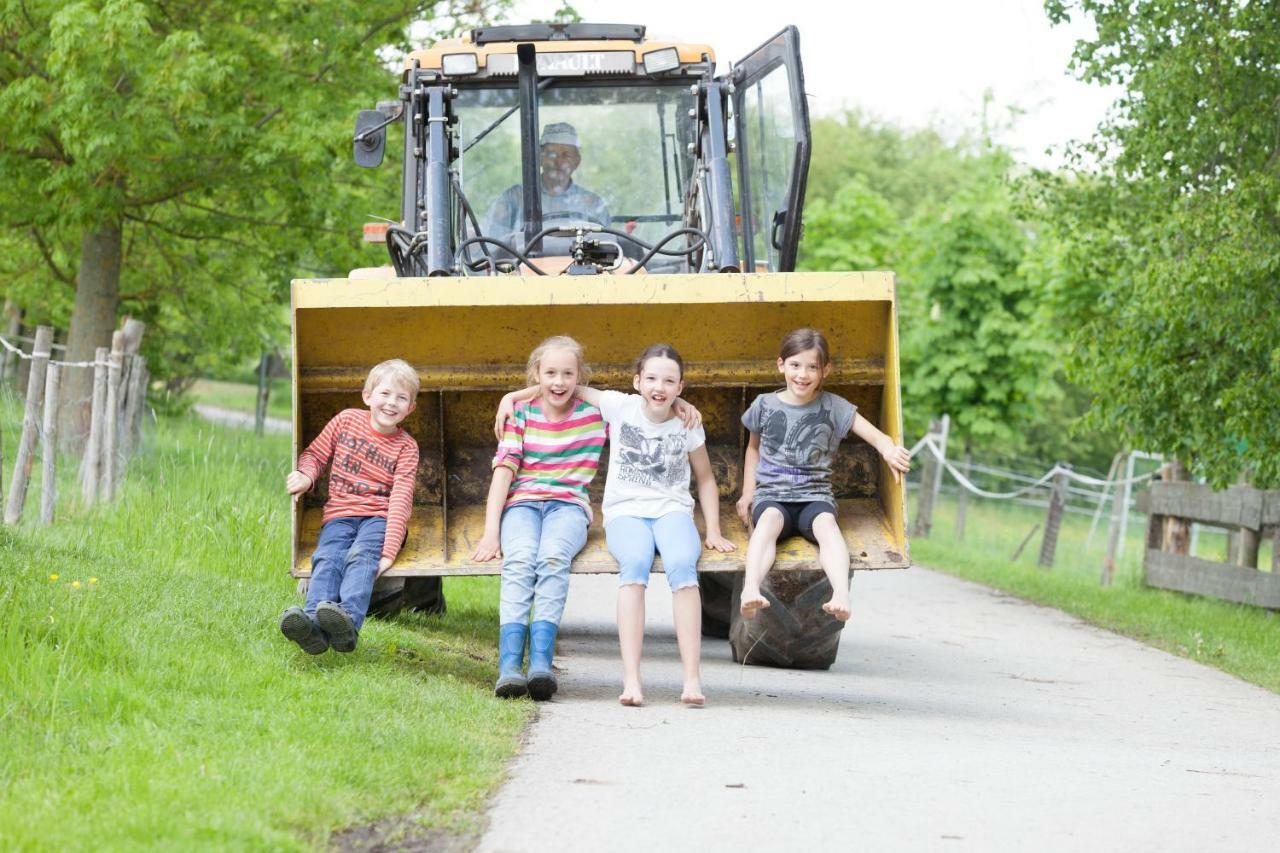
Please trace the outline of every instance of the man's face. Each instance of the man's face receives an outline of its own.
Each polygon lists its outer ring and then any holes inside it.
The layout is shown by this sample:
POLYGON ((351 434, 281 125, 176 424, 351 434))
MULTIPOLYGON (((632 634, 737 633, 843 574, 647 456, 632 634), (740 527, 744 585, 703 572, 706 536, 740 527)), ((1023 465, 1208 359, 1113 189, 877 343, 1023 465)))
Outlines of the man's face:
POLYGON ((540 171, 544 188, 550 193, 555 194, 564 191, 569 186, 572 174, 580 162, 579 150, 576 146, 559 143, 545 143, 540 148, 540 171))

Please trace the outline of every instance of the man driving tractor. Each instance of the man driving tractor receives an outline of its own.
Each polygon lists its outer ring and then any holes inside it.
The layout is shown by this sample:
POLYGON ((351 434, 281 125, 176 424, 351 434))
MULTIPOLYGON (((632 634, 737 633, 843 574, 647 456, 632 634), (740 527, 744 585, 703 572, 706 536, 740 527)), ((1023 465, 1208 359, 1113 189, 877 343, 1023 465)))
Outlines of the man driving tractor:
MULTIPOLYGON (((539 160, 543 218, 548 219, 582 219, 606 226, 611 223, 608 207, 601 197, 573 182, 572 175, 581 162, 580 143, 576 129, 566 121, 545 125, 540 136, 539 160)), ((486 216, 486 234, 495 235, 507 234, 523 228, 522 205, 522 186, 515 184, 506 190, 493 202, 486 216)))

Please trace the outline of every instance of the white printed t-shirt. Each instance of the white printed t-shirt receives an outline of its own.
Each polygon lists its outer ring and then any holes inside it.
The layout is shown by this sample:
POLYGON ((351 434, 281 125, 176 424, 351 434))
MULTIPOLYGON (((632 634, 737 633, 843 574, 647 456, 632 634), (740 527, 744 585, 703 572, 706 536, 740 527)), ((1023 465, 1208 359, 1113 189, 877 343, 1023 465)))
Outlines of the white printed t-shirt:
POLYGON ((600 402, 600 409, 607 426, 609 438, 609 462, 602 507, 605 525, 614 517, 624 516, 657 518, 672 512, 684 512, 692 517, 694 502, 690 489, 689 453, 706 444, 703 428, 686 429, 678 416, 661 423, 653 423, 643 414, 644 400, 640 395, 603 390, 600 402))

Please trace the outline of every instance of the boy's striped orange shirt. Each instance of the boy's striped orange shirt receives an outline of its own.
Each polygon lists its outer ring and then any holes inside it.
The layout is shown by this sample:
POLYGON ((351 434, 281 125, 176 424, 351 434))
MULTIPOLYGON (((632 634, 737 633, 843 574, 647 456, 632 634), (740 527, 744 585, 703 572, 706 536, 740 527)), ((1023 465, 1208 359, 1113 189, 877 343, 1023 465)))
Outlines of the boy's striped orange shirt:
POLYGON ((389 435, 380 433, 373 428, 368 409, 345 409, 334 417, 299 457, 297 469, 315 483, 332 459, 329 480, 329 497, 325 505, 322 523, 343 517, 381 516, 388 519, 381 557, 394 560, 403 542, 410 515, 419 454, 416 442, 401 427, 389 435))

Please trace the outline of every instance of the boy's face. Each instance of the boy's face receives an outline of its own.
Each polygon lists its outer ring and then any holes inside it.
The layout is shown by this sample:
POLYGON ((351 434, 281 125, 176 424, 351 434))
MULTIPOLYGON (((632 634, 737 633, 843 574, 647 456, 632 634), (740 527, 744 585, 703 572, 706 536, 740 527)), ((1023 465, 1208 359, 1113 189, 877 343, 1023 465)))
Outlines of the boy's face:
POLYGON ((384 379, 363 395, 363 401, 370 407, 372 425, 377 432, 390 433, 416 408, 416 403, 411 397, 410 391, 392 379, 384 379))

